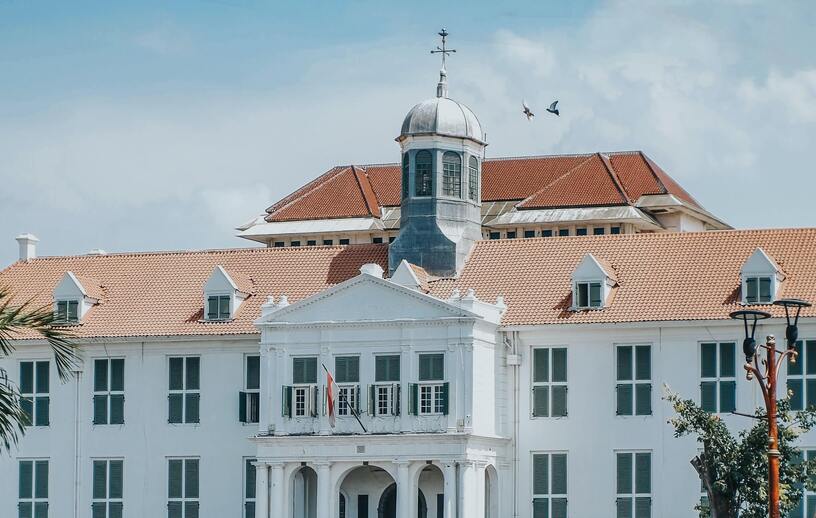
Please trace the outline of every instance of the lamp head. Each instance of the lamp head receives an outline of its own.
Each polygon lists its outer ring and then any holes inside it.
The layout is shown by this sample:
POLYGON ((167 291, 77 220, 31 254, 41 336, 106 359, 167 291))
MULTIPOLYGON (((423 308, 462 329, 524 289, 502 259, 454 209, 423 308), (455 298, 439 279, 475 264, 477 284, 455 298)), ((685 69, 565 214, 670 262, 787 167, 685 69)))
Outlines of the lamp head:
POLYGON ((730 313, 730 318, 743 321, 745 332, 745 338, 743 342, 743 351, 746 358, 746 362, 750 362, 756 352, 755 330, 757 322, 771 317, 771 314, 763 311, 753 310, 740 310, 730 313), (749 322, 751 322, 751 326, 749 331, 749 322))
POLYGON ((780 299, 773 302, 774 305, 780 306, 784 307, 787 325, 785 335, 788 349, 794 348, 798 338, 798 321, 800 313, 803 308, 810 307, 812 304, 806 301, 798 299, 780 299))

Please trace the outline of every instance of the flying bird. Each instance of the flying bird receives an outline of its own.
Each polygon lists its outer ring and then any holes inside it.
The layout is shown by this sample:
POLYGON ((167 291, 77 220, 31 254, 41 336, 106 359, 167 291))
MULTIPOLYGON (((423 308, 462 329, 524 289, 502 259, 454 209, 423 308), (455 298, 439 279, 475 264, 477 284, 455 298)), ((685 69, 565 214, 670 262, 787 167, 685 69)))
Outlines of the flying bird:
POLYGON ((555 100, 549 107, 546 111, 550 113, 557 115, 555 116, 560 116, 559 111, 556 107, 559 101, 555 100))
POLYGON ((526 115, 526 116, 528 120, 532 120, 532 119, 535 115, 531 110, 527 104, 523 99, 522 103, 523 107, 523 114, 526 115))

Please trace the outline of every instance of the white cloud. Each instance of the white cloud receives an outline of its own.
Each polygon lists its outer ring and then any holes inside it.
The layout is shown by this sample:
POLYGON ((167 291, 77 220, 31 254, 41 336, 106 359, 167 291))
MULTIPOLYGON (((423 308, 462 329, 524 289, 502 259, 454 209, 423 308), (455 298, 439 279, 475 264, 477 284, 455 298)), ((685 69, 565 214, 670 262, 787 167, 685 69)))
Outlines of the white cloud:
POLYGON ((796 71, 786 76, 775 70, 771 70, 762 86, 749 78, 741 83, 738 92, 740 96, 748 105, 746 109, 776 110, 780 108, 786 110, 786 115, 796 121, 806 123, 816 123, 816 68, 809 68, 796 71))

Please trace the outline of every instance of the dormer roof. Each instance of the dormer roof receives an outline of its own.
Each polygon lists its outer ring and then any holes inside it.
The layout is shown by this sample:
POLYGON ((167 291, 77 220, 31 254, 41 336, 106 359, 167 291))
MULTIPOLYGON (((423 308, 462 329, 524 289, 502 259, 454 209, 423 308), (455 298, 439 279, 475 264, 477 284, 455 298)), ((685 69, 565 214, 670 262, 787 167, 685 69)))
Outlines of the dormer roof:
POLYGON ((615 271, 605 259, 599 258, 591 253, 586 253, 572 272, 572 276, 573 280, 596 280, 607 279, 613 283, 617 283, 617 277, 615 271))
POLYGON ((391 278, 391 281, 401 285, 427 293, 430 289, 428 281, 434 278, 422 268, 403 259, 398 266, 391 278))
POLYGON ((763 273, 768 274, 773 273, 780 277, 780 281, 784 278, 784 274, 781 268, 774 259, 765 252, 762 247, 757 247, 749 257, 745 261, 742 266, 741 273, 746 274, 752 274, 763 273))
POLYGON ((60 299, 73 298, 77 299, 81 297, 98 301, 103 298, 103 289, 99 281, 91 278, 76 274, 68 270, 62 277, 54 289, 54 300, 60 299))

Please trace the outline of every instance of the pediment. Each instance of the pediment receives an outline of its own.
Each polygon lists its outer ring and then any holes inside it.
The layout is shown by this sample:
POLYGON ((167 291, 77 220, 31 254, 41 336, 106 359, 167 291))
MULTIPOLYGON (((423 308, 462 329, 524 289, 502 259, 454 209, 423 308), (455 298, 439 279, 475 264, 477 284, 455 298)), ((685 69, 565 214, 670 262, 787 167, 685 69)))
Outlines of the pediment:
POLYGON ((355 322, 401 320, 424 320, 455 317, 479 317, 475 314, 449 303, 417 291, 371 275, 362 274, 345 282, 293 304, 277 310, 256 320, 256 324, 280 322, 298 323, 319 322, 355 322))

